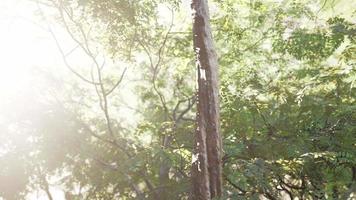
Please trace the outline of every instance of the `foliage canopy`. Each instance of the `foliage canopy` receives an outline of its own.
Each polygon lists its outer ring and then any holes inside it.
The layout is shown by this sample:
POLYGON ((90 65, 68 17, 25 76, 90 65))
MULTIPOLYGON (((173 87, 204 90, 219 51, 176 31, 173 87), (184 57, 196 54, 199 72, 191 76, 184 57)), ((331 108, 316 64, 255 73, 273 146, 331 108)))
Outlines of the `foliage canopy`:
MULTIPOLYGON (((11 110, 13 104, 25 100, 19 95, 10 99, 2 107, 7 116, 0 121, 0 196, 6 199, 22 199, 31 191, 38 189, 45 191, 49 197, 52 185, 60 185, 68 199, 168 199, 188 199, 190 191, 190 169, 192 157, 192 140, 195 129, 195 65, 191 34, 190 19, 185 3, 175 0, 142 0, 138 1, 118 0, 45 0, 39 3, 43 17, 49 18, 45 9, 53 9, 56 14, 54 23, 60 23, 94 64, 81 70, 88 78, 89 85, 82 81, 83 77, 59 77, 49 80, 40 75, 47 83, 65 79, 69 84, 34 85, 31 98, 26 98, 26 106, 15 111, 11 110), (125 103, 124 99, 135 102, 135 109, 125 103), (113 62, 101 64, 100 55, 113 62), (127 110, 134 114, 124 115, 127 110)), ((221 120, 224 148, 224 199, 258 199, 263 196, 268 199, 346 199, 356 191, 356 95, 355 38, 356 32, 354 10, 339 16, 333 16, 323 2, 290 0, 280 1, 215 0, 210 2, 214 37, 219 57, 221 101, 221 120)))

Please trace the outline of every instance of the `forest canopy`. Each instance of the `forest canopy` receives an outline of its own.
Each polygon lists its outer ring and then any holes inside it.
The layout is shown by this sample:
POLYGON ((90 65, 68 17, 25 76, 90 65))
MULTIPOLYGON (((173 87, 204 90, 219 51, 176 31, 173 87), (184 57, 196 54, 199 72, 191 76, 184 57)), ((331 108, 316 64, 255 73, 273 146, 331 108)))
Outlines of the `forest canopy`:
POLYGON ((0 200, 40 199, 59 200, 83 200, 140 199, 166 200, 183 199, 266 199, 273 200, 356 199, 356 2, 347 0, 196 0, 190 1, 168 0, 4 0, 0 2, 1 43, 0 52, 3 57, 0 69, 0 200))

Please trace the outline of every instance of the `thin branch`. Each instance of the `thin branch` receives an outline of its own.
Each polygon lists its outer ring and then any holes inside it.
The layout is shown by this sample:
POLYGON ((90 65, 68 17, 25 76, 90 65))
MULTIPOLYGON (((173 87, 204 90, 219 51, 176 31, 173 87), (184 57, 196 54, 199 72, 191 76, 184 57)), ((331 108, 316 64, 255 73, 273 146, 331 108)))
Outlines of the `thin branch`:
POLYGON ((46 175, 42 173, 41 168, 40 166, 36 166, 35 169, 35 171, 37 171, 39 178, 40 183, 38 184, 40 184, 40 188, 45 192, 49 200, 53 200, 53 197, 49 189, 49 184, 47 180, 46 175))
POLYGON ((305 187, 301 186, 293 185, 289 183, 285 182, 281 176, 278 177, 278 178, 281 184, 282 185, 287 186, 287 187, 292 189, 299 190, 305 189, 305 187))
MULTIPOLYGON (((95 90, 98 96, 100 103, 100 107, 104 114, 108 130, 109 133, 113 140, 117 143, 115 135, 113 130, 110 116, 108 106, 108 101, 107 96, 115 90, 122 81, 125 73, 126 69, 124 71, 116 84, 107 92, 106 92, 101 71, 105 65, 105 61, 101 66, 97 61, 96 57, 90 49, 88 37, 83 28, 82 25, 75 21, 72 14, 71 10, 68 11, 60 2, 57 6, 59 11, 61 19, 68 33, 71 37, 81 48, 90 58, 94 64, 96 68, 96 73, 98 81, 98 84, 95 84, 95 90), (73 34, 68 25, 65 18, 64 13, 68 17, 71 22, 75 25, 81 35, 83 42, 79 41, 73 34)), ((93 83, 95 81, 94 78, 93 71, 91 74, 93 83)), ((52 1, 55 5, 57 4, 52 1)))
POLYGON ((120 84, 123 80, 125 74, 127 70, 127 67, 126 67, 123 72, 122 72, 120 77, 118 81, 116 83, 109 91, 105 93, 105 96, 109 96, 120 84))
POLYGON ((225 179, 231 186, 240 191, 239 195, 244 195, 248 192, 247 191, 243 189, 236 184, 227 177, 228 176, 224 174, 223 176, 225 179))
POLYGON ((161 93, 157 87, 156 82, 157 76, 159 72, 159 67, 162 60, 162 53, 168 39, 169 34, 174 24, 174 12, 172 8, 171 21, 171 23, 169 28, 165 36, 162 44, 159 49, 158 54, 158 60, 156 64, 153 68, 153 80, 152 78, 153 83, 153 87, 155 92, 156 92, 160 99, 162 105, 164 109, 167 114, 169 113, 166 103, 164 95, 161 93))
POLYGON ((100 83, 93 82, 89 80, 73 69, 68 62, 66 58, 66 55, 62 49, 59 43, 59 42, 51 28, 49 26, 48 30, 50 33, 55 42, 58 49, 62 57, 63 61, 65 65, 69 70, 83 81, 94 85, 98 85, 100 83))
POLYGON ((65 57, 67 57, 75 51, 79 46, 78 44, 77 46, 76 46, 71 50, 67 53, 66 52, 65 57))
POLYGON ((281 184, 280 185, 283 191, 287 193, 289 196, 291 200, 295 199, 294 198, 293 193, 285 187, 283 186, 285 185, 281 184))
POLYGON ((62 57, 64 63, 67 68, 74 74, 78 77, 85 82, 95 85, 99 83, 96 83, 89 80, 82 75, 76 71, 71 66, 67 60, 67 57, 73 50, 70 52, 66 54, 61 47, 61 46, 56 36, 51 27, 47 21, 45 16, 40 6, 38 0, 37 2, 37 6, 41 16, 47 23, 47 32, 48 30, 54 40, 57 47, 62 57))
MULTIPOLYGON (((102 110, 104 110, 105 109, 103 105, 103 102, 102 97, 100 93, 99 89, 97 85, 93 86, 95 87, 95 91, 98 97, 99 101, 99 105, 101 109, 102 110)), ((91 77, 92 81, 95 81, 93 69, 92 67, 91 72, 91 77)))
POLYGON ((190 111, 192 109, 193 105, 195 105, 196 100, 196 96, 195 95, 190 99, 188 101, 188 107, 187 105, 186 109, 183 110, 177 119, 177 123, 178 122, 183 119, 184 115, 190 111))
POLYGON ((266 192, 263 193, 263 197, 264 196, 269 199, 272 200, 277 200, 273 195, 266 191, 266 192))
POLYGON ((171 31, 173 27, 174 23, 174 12, 172 8, 171 11, 171 23, 169 28, 165 36, 164 37, 163 43, 162 44, 159 49, 158 54, 158 60, 154 68, 155 72, 154 70, 154 80, 155 80, 158 73, 158 71, 157 71, 162 59, 162 53, 164 49, 164 48, 166 45, 166 43, 168 39, 169 34, 171 31))

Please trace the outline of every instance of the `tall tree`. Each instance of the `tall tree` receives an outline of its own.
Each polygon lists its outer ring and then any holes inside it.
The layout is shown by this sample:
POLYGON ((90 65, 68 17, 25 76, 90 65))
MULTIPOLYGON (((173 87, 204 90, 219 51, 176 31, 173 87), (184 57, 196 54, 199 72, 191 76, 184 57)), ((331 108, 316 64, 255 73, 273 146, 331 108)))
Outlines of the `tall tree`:
POLYGON ((218 86, 218 65, 217 56, 214 47, 209 18, 208 4, 207 0, 193 0, 192 4, 193 16, 193 36, 194 50, 196 54, 196 61, 198 73, 198 97, 197 128, 195 137, 193 161, 192 165, 193 195, 193 199, 209 199, 221 196, 222 190, 222 182, 221 143, 221 137, 219 129, 219 109, 218 86))

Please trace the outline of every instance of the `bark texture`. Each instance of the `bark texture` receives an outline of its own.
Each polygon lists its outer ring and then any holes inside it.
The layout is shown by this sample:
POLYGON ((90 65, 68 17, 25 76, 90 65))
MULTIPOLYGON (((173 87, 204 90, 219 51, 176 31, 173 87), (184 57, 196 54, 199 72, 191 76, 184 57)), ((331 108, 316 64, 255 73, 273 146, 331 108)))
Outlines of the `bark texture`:
POLYGON ((192 195, 193 199, 206 200, 221 196, 222 190, 222 167, 221 156, 222 148, 219 121, 219 109, 218 86, 218 67, 217 56, 214 47, 209 19, 208 4, 207 0, 192 0, 193 20, 193 34, 194 48, 196 56, 198 75, 198 101, 197 126, 192 167, 193 191, 192 195))

